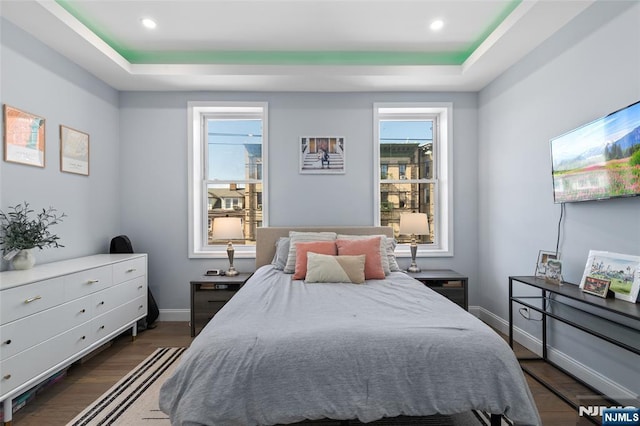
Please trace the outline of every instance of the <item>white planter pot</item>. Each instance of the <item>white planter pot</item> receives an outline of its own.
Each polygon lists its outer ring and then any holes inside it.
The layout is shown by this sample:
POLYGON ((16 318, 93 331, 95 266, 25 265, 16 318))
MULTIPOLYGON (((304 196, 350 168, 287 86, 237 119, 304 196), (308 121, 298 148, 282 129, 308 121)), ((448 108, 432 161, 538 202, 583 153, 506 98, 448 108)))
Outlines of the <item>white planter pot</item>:
POLYGON ((33 249, 23 249, 18 252, 13 258, 11 262, 13 269, 18 270, 22 270, 31 269, 35 264, 35 258, 33 254, 33 249))

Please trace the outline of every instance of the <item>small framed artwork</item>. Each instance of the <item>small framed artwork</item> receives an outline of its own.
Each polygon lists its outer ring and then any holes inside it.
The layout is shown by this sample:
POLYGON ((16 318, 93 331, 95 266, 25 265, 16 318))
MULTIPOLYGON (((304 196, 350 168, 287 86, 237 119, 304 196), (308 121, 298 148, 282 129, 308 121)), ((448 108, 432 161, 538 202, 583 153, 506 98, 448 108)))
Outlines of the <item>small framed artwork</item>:
POLYGON ((553 252, 555 251, 550 251, 540 250, 539 253, 536 265, 535 276, 542 278, 546 277, 547 267, 548 260, 555 259, 559 259, 559 253, 553 252))
POLYGON ((89 176, 89 134, 80 131, 60 124, 60 167, 61 171, 71 173, 89 176))
POLYGON ((558 259, 548 259, 546 264, 545 281, 552 284, 561 285, 563 281, 562 274, 561 276, 562 268, 562 262, 558 259))
POLYGON ((582 291, 588 293, 596 295, 606 299, 611 280, 605 279, 601 279, 589 276, 585 277, 585 282, 582 291))
POLYGON ((4 125, 4 157, 5 161, 40 167, 45 167, 45 119, 40 117, 5 104, 3 107, 4 125))
POLYGON ((590 250, 580 286, 583 291, 587 283, 587 278, 605 280, 610 281, 609 288, 615 295, 615 298, 635 303, 637 300, 640 289, 640 256, 636 256, 603 251, 590 250))
POLYGON ((299 172, 302 174, 344 174, 346 165, 345 150, 345 138, 336 136, 306 136, 300 138, 299 153, 299 172))

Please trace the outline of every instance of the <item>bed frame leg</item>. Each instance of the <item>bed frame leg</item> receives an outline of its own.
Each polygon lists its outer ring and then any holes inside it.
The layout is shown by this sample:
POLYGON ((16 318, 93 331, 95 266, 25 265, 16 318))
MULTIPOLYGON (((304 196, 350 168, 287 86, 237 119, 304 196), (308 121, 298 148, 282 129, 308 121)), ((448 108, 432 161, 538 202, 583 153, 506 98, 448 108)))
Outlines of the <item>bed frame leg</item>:
POLYGON ((491 426, 499 426, 501 425, 502 415, 498 414, 491 414, 491 426))

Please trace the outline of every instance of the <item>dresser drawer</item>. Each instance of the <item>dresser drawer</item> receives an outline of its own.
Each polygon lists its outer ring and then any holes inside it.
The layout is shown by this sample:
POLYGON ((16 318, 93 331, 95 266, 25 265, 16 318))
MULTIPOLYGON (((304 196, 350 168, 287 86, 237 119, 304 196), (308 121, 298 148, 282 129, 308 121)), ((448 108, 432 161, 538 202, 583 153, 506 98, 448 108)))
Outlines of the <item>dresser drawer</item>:
POLYGON ((113 264, 113 277, 114 283, 119 283, 127 281, 137 277, 141 277, 146 275, 147 268, 146 263, 146 258, 145 256, 113 264))
POLYGON ((110 311, 96 317, 90 322, 90 338, 92 343, 99 341, 123 326, 140 318, 147 314, 146 295, 118 307, 110 311))
POLYGON ((0 327, 0 360, 4 360, 16 354, 90 320, 92 317, 90 296, 88 296, 29 316, 9 323, 0 327))
POLYGON ((118 285, 113 286, 103 291, 95 293, 91 295, 94 312, 94 317, 105 313, 117 307, 133 300, 141 296, 146 295, 146 282, 145 277, 139 277, 118 285))
POLYGON ((51 339, 0 362, 0 396, 18 387, 48 370, 54 371, 53 368, 74 354, 88 347, 89 343, 87 326, 89 322, 68 331, 54 339, 51 339))
POLYGON ((4 290, 0 292, 0 323, 3 324, 16 320, 52 307, 61 303, 64 301, 63 278, 54 278, 4 290))
POLYGON ((109 266, 104 266, 83 271, 68 275, 65 278, 65 292, 66 300, 72 300, 107 288, 111 286, 113 282, 112 277, 112 268, 109 266))

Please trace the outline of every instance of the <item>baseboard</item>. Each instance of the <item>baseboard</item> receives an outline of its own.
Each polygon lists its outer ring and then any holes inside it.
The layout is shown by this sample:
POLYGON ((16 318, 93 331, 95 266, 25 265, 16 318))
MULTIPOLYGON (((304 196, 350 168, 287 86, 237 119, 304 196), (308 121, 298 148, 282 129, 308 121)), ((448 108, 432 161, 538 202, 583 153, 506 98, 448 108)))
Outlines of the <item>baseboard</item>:
POLYGON ((159 309, 159 315, 157 321, 164 322, 190 322, 190 309, 159 309))
MULTIPOLYGON (((622 400, 626 399, 631 400, 635 400, 638 396, 628 389, 587 366, 577 361, 566 354, 552 347, 548 347, 547 352, 548 359, 560 367, 597 389, 603 394, 622 400)), ((481 307, 474 307, 474 315, 489 325, 501 332, 508 335, 509 331, 509 326, 508 321, 481 307)), ((542 340, 515 326, 512 334, 515 341, 536 354, 541 355, 542 351, 542 340)))

